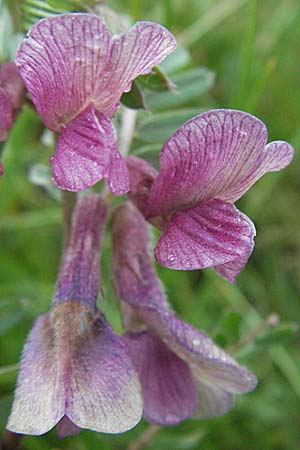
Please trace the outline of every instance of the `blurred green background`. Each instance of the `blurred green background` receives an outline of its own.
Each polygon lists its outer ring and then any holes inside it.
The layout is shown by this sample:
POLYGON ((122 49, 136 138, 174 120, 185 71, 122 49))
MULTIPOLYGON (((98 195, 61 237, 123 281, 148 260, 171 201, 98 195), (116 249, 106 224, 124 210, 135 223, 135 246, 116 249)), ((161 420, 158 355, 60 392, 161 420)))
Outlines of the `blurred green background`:
MULTIPOLYGON (((175 427, 152 429, 143 421, 134 429, 126 434, 113 436, 84 431, 76 436, 59 440, 54 430, 41 437, 25 437, 22 441, 23 449, 112 450, 131 450, 145 432, 152 436, 141 448, 148 450, 194 450, 289 450, 300 449, 300 363, 299 342, 300 304, 300 172, 298 150, 300 139, 300 82, 299 78, 300 0, 201 0, 114 0, 106 3, 126 18, 128 23, 138 19, 158 21, 169 28, 178 40, 179 50, 161 66, 177 86, 177 93, 152 91, 141 83, 149 110, 139 113, 132 151, 156 164, 162 142, 184 121, 204 109, 220 107, 243 109, 258 116, 267 124, 270 140, 285 139, 294 145, 296 153, 293 163, 282 172, 266 175, 238 202, 238 207, 253 220, 257 228, 256 247, 250 260, 234 287, 211 271, 177 272, 157 267, 174 308, 183 319, 204 330, 258 376, 260 383, 254 392, 238 398, 234 409, 224 417, 204 421, 191 419, 175 427)), ((17 366, 25 339, 36 317, 48 310, 59 265, 61 248, 61 216, 58 191, 48 182, 48 159, 52 151, 51 136, 43 132, 43 125, 35 112, 26 106, 20 114, 7 142, 2 148, 5 173, 0 183, 0 331, 1 339, 0 362, 0 427, 4 428, 8 416, 17 374, 17 366)), ((11 0, 5 4, 1 0, 0 37, 0 56, 2 61, 11 57, 19 41, 8 18, 9 9, 16 24, 22 22, 20 1, 11 0)), ((117 331, 121 331, 116 299, 111 286, 110 263, 110 238, 108 229, 102 261, 103 298, 98 300, 117 331)))

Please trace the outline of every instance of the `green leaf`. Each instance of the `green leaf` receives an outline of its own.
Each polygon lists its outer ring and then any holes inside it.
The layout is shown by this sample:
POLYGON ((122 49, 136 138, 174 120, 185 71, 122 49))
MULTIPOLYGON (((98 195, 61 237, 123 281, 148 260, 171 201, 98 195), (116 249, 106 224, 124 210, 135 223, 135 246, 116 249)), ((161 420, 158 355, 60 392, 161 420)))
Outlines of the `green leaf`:
POLYGON ((54 8, 48 4, 45 0, 21 0, 21 22, 23 31, 27 32, 32 25, 39 20, 59 13, 68 11, 69 10, 62 7, 60 8, 54 8))
MULTIPOLYGON (((21 41, 22 37, 20 34, 14 34, 14 29, 15 25, 12 21, 18 22, 18 17, 12 17, 13 12, 11 4, 6 7, 3 3, 0 7, 0 62, 10 60, 15 58, 15 55, 21 41)), ((15 13, 14 16, 18 16, 15 13)))
POLYGON ((146 98, 150 110, 165 110, 172 108, 186 105, 191 100, 195 101, 199 104, 199 97, 208 91, 212 86, 214 82, 214 73, 211 71, 203 67, 197 67, 197 68, 189 70, 181 74, 179 74, 173 77, 173 81, 176 86, 176 92, 161 92, 149 95, 146 98))
POLYGON ((163 144, 166 140, 169 137, 186 121, 199 114, 205 110, 198 108, 190 108, 169 112, 165 112, 156 114, 147 118, 140 123, 137 130, 137 138, 144 142, 151 143, 158 143, 163 144))
POLYGON ((165 73, 162 69, 157 66, 153 68, 152 73, 145 75, 138 76, 138 80, 142 86, 150 90, 159 91, 176 91, 176 85, 172 81, 165 73))
POLYGON ((147 109, 147 108, 143 93, 140 87, 138 82, 136 80, 132 83, 132 87, 130 91, 125 93, 122 95, 121 100, 122 104, 123 104, 129 108, 134 109, 147 109))
POLYGON ((16 311, 11 313, 3 314, 0 321, 0 335, 4 335, 7 331, 19 323, 23 315, 22 311, 16 311))
POLYGON ((271 328, 262 334, 255 338, 255 345, 262 347, 266 347, 276 345, 285 344, 295 337, 299 330, 299 325, 295 323, 287 323, 279 325, 275 328, 271 328))
POLYGON ((231 312, 226 313, 222 321, 222 329, 224 330, 225 334, 230 342, 236 342, 239 340, 240 336, 241 316, 237 313, 233 311, 229 311, 231 312))
POLYGON ((221 347, 222 348, 226 348, 228 344, 228 342, 227 338, 224 334, 218 333, 220 334, 215 335, 213 339, 215 343, 221 347))
POLYGON ((171 54, 160 64, 160 68, 168 75, 174 74, 174 73, 179 71, 186 67, 191 61, 191 57, 189 52, 186 48, 178 47, 177 47, 175 51, 171 54))
POLYGON ((94 6, 97 2, 97 0, 46 0, 48 4, 54 8, 69 10, 71 11, 76 10, 81 11, 85 10, 90 6, 94 6))

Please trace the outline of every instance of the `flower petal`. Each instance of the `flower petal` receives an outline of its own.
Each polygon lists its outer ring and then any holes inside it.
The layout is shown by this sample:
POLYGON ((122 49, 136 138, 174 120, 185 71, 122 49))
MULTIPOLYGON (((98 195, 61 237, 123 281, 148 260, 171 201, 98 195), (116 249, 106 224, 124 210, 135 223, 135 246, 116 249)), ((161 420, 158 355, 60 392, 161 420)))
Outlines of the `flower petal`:
POLYGON ((154 168, 143 159, 135 156, 129 156, 126 161, 129 172, 130 180, 130 190, 129 194, 132 201, 142 213, 145 213, 146 206, 152 184, 158 173, 154 168))
POLYGON ((214 417, 223 415, 229 411, 234 405, 234 400, 233 395, 224 389, 216 385, 212 385, 202 382, 201 379, 197 380, 198 388, 198 405, 197 412, 193 416, 194 418, 198 418, 200 419, 214 417))
POLYGON ((95 15, 87 14, 65 14, 47 18, 36 23, 31 29, 26 40, 21 44, 16 60, 22 77, 37 109, 48 128, 58 131, 84 109, 89 103, 94 103, 96 109, 110 116, 114 114, 123 91, 130 90, 131 82, 137 75, 149 72, 153 66, 159 63, 170 53, 175 49, 175 39, 165 28, 157 24, 145 22, 141 22, 133 27, 126 33, 112 39, 108 29, 101 18, 95 15))
POLYGON ((8 132, 11 127, 13 123, 13 108, 10 100, 6 91, 1 87, 0 88, 0 142, 5 141, 7 138, 8 132))
POLYGON ((116 135, 114 127, 111 121, 103 114, 96 114, 92 105, 90 105, 69 123, 63 130, 58 141, 56 151, 51 160, 54 181, 60 188, 72 191, 77 191, 89 188, 103 178, 107 179, 111 192, 115 194, 123 194, 129 191, 129 176, 127 167, 118 150, 116 144, 116 135))
POLYGON ((11 61, 0 65, 0 85, 6 92, 11 103, 12 107, 15 113, 20 108, 24 98, 25 91, 25 87, 21 77, 19 74, 17 67, 15 63, 11 61))
POLYGON ((134 426, 141 419, 142 407, 139 381, 126 351, 125 345, 119 337, 115 335, 101 313, 86 307, 77 302, 71 301, 55 306, 50 313, 38 319, 30 334, 24 350, 15 398, 8 426, 11 431, 28 434, 43 434, 52 428, 65 415, 78 427, 91 429, 99 432, 116 433, 123 432, 134 426))
POLYGON ((142 215, 135 206, 128 202, 117 208, 113 217, 113 256, 112 260, 113 270, 114 284, 119 297, 126 302, 133 306, 137 305, 155 305, 160 308, 167 308, 167 301, 165 296, 163 287, 156 275, 150 255, 150 247, 151 237, 147 227, 147 223, 142 215))
POLYGON ((63 416, 63 418, 57 423, 56 428, 57 433, 59 437, 63 438, 63 437, 76 434, 80 432, 82 428, 77 427, 67 416, 63 416))
POLYGON ((11 413, 8 422, 7 427, 10 431, 23 434, 40 435, 45 433, 54 427, 59 420, 64 416, 65 410, 65 394, 59 376, 59 371, 56 364, 55 349, 51 345, 51 337, 50 316, 47 314, 38 318, 33 327, 27 339, 23 352, 15 395, 11 413))
POLYGON ((179 319, 171 311, 160 311, 158 308, 150 307, 136 309, 150 329, 158 335, 172 351, 173 351, 191 367, 195 378, 206 384, 219 386, 220 388, 232 393, 245 393, 254 389, 257 383, 256 377, 244 367, 239 365, 231 356, 219 347, 207 336, 187 323, 179 319))
POLYGON ((80 427, 106 433, 119 433, 127 431, 138 423, 141 418, 142 410, 141 387, 135 370, 127 354, 125 345, 120 337, 114 334, 111 328, 102 316, 98 315, 91 324, 89 332, 81 345, 77 345, 73 352, 72 369, 72 375, 70 379, 68 398, 66 406, 66 413, 70 420, 80 427))
MULTIPOLYGON (((164 230, 155 248, 155 257, 160 264, 173 269, 188 270, 201 269, 207 267, 218 266, 234 260, 236 271, 230 274, 229 279, 234 278, 243 267, 254 246, 253 239, 255 235, 255 227, 248 217, 243 214, 231 204, 218 200, 213 200, 189 209, 178 211, 172 218, 164 230)), ((225 271, 221 274, 227 278, 225 271)))
POLYGON ((265 125, 257 118, 247 113, 240 111, 220 109, 203 113, 187 122, 172 135, 164 146, 160 158, 160 172, 153 185, 148 204, 147 213, 148 217, 152 217, 165 214, 175 210, 188 207, 215 198, 230 202, 234 202, 239 198, 266 172, 281 169, 291 161, 293 150, 289 144, 283 142, 272 143, 265 147, 267 139, 267 131, 265 125))
POLYGON ((173 35, 165 28, 158 24, 149 22, 138 22, 125 33, 113 38, 109 67, 111 68, 110 77, 106 86, 101 87, 101 93, 97 90, 99 99, 101 98, 101 106, 96 106, 111 117, 113 115, 118 105, 122 93, 130 90, 132 82, 138 75, 146 74, 150 72, 152 68, 161 62, 171 53, 176 49, 176 41, 173 35))
POLYGON ((23 41, 18 52, 16 61, 21 75, 35 105, 39 113, 42 117, 47 127, 54 131, 59 131, 62 125, 66 124, 90 103, 97 85, 102 83, 103 78, 108 77, 107 68, 111 47, 111 40, 108 28, 103 22, 101 18, 90 14, 64 14, 50 17, 40 21, 33 25, 28 34, 28 38, 23 41))
POLYGON ((182 421, 193 414, 197 407, 197 388, 188 365, 174 353, 160 340, 149 332, 142 332, 140 333, 128 333, 124 336, 128 344, 132 359, 138 372, 142 388, 142 392, 144 404, 143 416, 151 422, 163 425, 173 425, 182 421))
MULTIPOLYGON (((249 244, 248 249, 245 249, 245 251, 240 257, 226 263, 219 265, 213 266, 214 270, 220 274, 224 278, 231 282, 234 285, 236 281, 236 277, 241 273, 247 263, 249 258, 251 255, 254 245, 249 244)), ((253 229, 253 236, 255 236, 255 229, 251 221, 249 219, 250 225, 253 229)))
POLYGON ((106 205, 100 196, 95 193, 89 193, 78 200, 72 219, 72 226, 69 241, 66 245, 56 286, 56 290, 53 301, 55 303, 60 303, 65 301, 74 300, 93 307, 96 305, 99 289, 99 261, 100 247, 104 232, 107 209, 106 205))

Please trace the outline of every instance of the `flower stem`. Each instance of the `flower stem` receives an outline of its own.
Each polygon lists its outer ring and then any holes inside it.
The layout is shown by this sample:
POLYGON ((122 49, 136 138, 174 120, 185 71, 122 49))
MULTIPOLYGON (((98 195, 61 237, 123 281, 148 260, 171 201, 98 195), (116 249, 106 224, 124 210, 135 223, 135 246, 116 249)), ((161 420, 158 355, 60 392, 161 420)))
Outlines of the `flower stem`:
POLYGON ((123 108, 121 120, 121 126, 119 136, 119 141, 118 143, 120 152, 124 158, 128 155, 133 137, 135 129, 136 118, 137 114, 136 110, 131 109, 124 107, 123 108))
POLYGON ((154 436, 161 428, 159 425, 156 425, 152 424, 141 434, 137 440, 131 443, 127 449, 128 450, 143 450, 148 443, 149 443, 154 436))
POLYGON ((76 202, 77 198, 77 194, 73 192, 65 191, 67 190, 62 190, 61 193, 61 202, 63 214, 63 247, 66 248, 68 244, 70 236, 70 233, 72 221, 72 216, 73 212, 76 202))

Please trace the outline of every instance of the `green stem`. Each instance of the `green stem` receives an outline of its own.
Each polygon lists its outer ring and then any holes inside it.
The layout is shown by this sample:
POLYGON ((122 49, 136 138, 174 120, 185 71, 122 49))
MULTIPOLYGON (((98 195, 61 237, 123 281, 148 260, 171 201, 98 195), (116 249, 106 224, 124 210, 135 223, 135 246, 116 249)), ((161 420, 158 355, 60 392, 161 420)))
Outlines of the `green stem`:
POLYGON ((154 436, 161 428, 159 425, 156 425, 152 424, 141 434, 137 440, 131 443, 127 449, 128 450, 142 450, 145 448, 146 444, 148 444, 154 436))
POLYGON ((65 191, 67 190, 62 190, 61 193, 61 202, 63 214, 63 247, 66 248, 69 242, 72 219, 73 210, 74 210, 77 198, 77 194, 73 192, 65 191))

